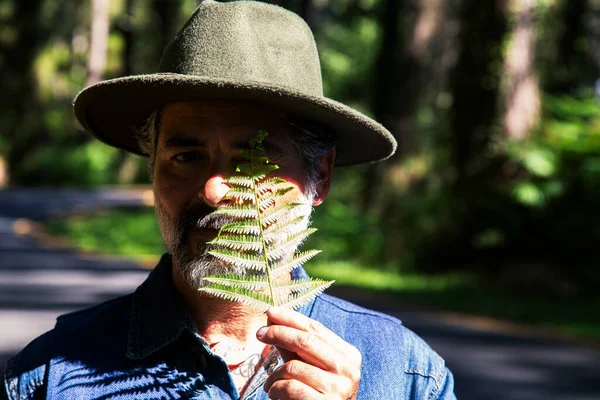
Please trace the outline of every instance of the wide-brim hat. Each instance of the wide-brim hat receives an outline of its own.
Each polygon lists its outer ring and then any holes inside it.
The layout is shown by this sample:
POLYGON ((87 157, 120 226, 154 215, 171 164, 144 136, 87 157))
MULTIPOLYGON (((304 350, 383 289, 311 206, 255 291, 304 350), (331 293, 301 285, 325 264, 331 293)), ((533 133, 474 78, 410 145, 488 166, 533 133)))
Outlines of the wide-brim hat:
POLYGON ((324 96, 319 59, 315 42, 309 27, 299 16, 278 6, 252 1, 241 1, 225 3, 204 0, 163 53, 159 73, 124 77, 103 81, 88 87, 79 93, 74 102, 74 111, 78 120, 86 130, 105 143, 137 154, 146 155, 139 146, 135 137, 136 129, 156 110, 169 103, 198 100, 228 100, 263 104, 292 116, 319 124, 333 132, 338 140, 335 166, 353 165, 385 159, 395 153, 396 141, 388 130, 374 120, 347 106, 324 96))

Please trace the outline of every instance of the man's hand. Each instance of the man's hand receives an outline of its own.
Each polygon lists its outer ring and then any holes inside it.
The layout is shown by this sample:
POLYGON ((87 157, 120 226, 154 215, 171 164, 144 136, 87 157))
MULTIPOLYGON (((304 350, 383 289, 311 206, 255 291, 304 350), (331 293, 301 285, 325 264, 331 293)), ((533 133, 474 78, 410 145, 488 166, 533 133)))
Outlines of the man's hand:
POLYGON ((270 322, 270 326, 261 328, 257 333, 257 338, 264 343, 276 345, 285 363, 269 376, 264 385, 264 389, 271 399, 297 400, 355 400, 359 386, 362 357, 359 350, 339 337, 320 323, 292 310, 282 309, 274 307, 267 312, 270 322))

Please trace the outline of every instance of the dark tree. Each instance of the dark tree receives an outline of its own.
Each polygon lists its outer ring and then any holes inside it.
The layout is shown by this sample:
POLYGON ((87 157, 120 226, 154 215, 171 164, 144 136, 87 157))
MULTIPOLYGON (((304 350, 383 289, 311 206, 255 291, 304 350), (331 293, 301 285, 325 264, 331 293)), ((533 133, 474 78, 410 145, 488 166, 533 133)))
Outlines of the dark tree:
POLYGON ((507 31, 506 0, 492 0, 488 1, 472 0, 463 0, 460 15, 459 53, 457 63, 451 76, 451 92, 453 100, 451 127, 453 164, 457 173, 458 188, 469 184, 468 181, 476 175, 477 163, 485 153, 498 108, 499 86, 502 62, 501 45, 507 31))
POLYGON ((178 26, 181 8, 181 0, 153 0, 151 4, 153 15, 152 19, 156 25, 156 30, 158 34, 157 40, 154 44, 156 51, 155 55, 156 61, 153 65, 158 66, 160 58, 162 55, 163 51, 173 38, 175 34, 180 27, 178 26))
MULTIPOLYGON (((581 72, 582 65, 591 65, 587 59, 587 55, 579 49, 578 42, 580 42, 587 36, 585 19, 590 7, 589 0, 565 0, 560 4, 558 15, 558 28, 560 32, 556 46, 556 52, 551 62, 552 67, 548 69, 548 74, 545 86, 549 92, 557 94, 562 93, 570 93, 577 89, 582 79, 581 72)), ((591 73, 596 75, 596 70, 591 73)))
POLYGON ((35 115, 41 111, 35 93, 35 80, 33 72, 34 61, 40 49, 47 41, 49 34, 44 24, 38 24, 43 1, 39 0, 14 2, 14 14, 8 22, 13 28, 16 34, 16 38, 13 43, 3 48, 2 61, 0 68, 0 86, 3 92, 0 98, 0 106, 2 110, 1 123, 5 140, 9 143, 6 162, 9 176, 15 170, 28 152, 40 143, 38 127, 33 124, 37 119, 35 115))

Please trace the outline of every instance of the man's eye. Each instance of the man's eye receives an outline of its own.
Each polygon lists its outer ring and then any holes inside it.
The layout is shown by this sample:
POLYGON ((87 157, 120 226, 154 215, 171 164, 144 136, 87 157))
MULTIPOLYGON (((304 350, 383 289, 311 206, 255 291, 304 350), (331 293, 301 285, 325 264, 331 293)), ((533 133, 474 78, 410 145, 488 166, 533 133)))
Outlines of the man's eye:
POLYGON ((183 163, 187 163, 195 161, 201 161, 205 160, 205 156, 204 156, 198 152, 186 152, 178 154, 173 158, 178 162, 183 163))

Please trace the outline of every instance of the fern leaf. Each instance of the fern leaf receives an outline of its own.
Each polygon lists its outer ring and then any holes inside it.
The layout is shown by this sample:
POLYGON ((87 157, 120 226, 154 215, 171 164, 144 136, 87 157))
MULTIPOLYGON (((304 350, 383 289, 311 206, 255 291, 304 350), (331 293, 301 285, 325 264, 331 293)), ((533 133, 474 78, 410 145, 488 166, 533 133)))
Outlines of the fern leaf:
POLYGON ((261 199, 259 202, 259 203, 258 207, 260 211, 264 211, 268 208, 275 204, 275 199, 271 197, 272 198, 261 199))
POLYGON ((236 172, 252 177, 255 183, 262 179, 272 172, 279 168, 278 166, 273 164, 269 164, 258 166, 251 164, 243 164, 236 167, 236 172))
POLYGON ((248 235, 243 235, 235 236, 229 235, 227 236, 219 235, 213 240, 207 243, 216 246, 221 246, 228 249, 234 250, 251 251, 258 252, 262 250, 263 245, 262 241, 254 236, 248 235))
POLYGON ((294 248, 307 238, 311 234, 317 230, 314 228, 310 228, 293 235, 288 236, 285 241, 281 243, 277 243, 268 248, 268 256, 269 260, 274 260, 286 255, 290 250, 294 248))
POLYGON ((201 291, 220 298, 231 301, 244 303, 262 312, 266 312, 269 307, 273 306, 269 297, 264 295, 260 296, 256 295, 251 292, 243 293, 236 293, 234 288, 226 287, 222 288, 202 287, 201 291))
POLYGON ((225 233, 230 233, 240 235, 255 235, 255 236, 260 234, 260 229, 258 225, 257 221, 240 221, 242 222, 229 223, 222 226, 218 234, 225 233))
POLYGON ((245 201, 254 202, 255 200, 255 196, 253 191, 249 189, 244 187, 239 187, 241 188, 233 188, 228 191, 225 197, 227 199, 241 199, 245 201))
POLYGON ((269 225, 262 230, 265 234, 265 239, 268 241, 272 241, 276 235, 280 234, 292 228, 297 224, 301 222, 305 217, 301 215, 291 220, 277 221, 269 225))
POLYGON ((216 275, 203 278, 206 284, 200 291, 228 300, 242 302, 264 312, 270 307, 276 305, 281 307, 296 308, 317 296, 333 283, 317 279, 292 280, 290 274, 291 270, 313 258, 320 250, 311 250, 295 254, 296 247, 317 229, 298 230, 306 216, 292 214, 296 208, 305 205, 289 202, 291 197, 286 195, 296 187, 282 178, 268 176, 279 167, 271 163, 262 153, 264 149, 262 142, 267 133, 263 131, 259 131, 258 135, 250 140, 250 149, 241 151, 242 155, 249 162, 236 167, 237 174, 226 179, 231 188, 225 197, 233 203, 219 208, 213 213, 225 216, 231 221, 222 226, 216 238, 208 243, 213 249, 208 252, 219 260, 239 266, 257 273, 227 274, 216 275))
POLYGON ((246 268, 258 271, 266 272, 266 264, 264 258, 256 256, 228 250, 220 249, 216 249, 208 252, 209 254, 222 261, 228 262, 246 268))
POLYGON ((293 203, 291 204, 286 204, 276 205, 276 206, 266 210, 262 216, 261 221, 261 225, 263 228, 272 224, 285 217, 289 211, 299 205, 293 203))
POLYGON ((266 193, 279 187, 283 185, 289 185, 289 183, 283 179, 276 177, 274 178, 269 178, 262 181, 258 184, 256 189, 259 196, 263 196, 266 193))
POLYGON ((228 206, 224 206, 217 209, 212 214, 219 215, 225 215, 230 216, 234 218, 246 219, 251 218, 257 218, 258 214, 258 210, 253 206, 245 206, 232 205, 228 206))
POLYGON ((254 184, 254 183, 253 179, 247 176, 234 176, 227 178, 227 182, 233 187, 239 187, 252 188, 254 184))
POLYGON ((326 289, 334 283, 334 281, 324 281, 319 279, 313 278, 315 281, 319 281, 320 285, 314 289, 305 293, 299 293, 291 296, 291 298, 282 306, 287 308, 296 309, 304 304, 308 303, 320 294, 326 289))
POLYGON ((272 276, 277 277, 285 274, 290 272, 297 267, 303 265, 308 261, 321 252, 321 250, 311 250, 303 252, 296 254, 290 261, 283 260, 273 265, 271 270, 272 276))
POLYGON ((296 294, 305 293, 313 290, 319 287, 325 281, 320 281, 316 279, 310 278, 306 278, 308 279, 293 280, 288 283, 276 285, 274 287, 275 292, 287 294, 296 294))
POLYGON ((275 199, 287 193, 292 190, 293 190, 293 186, 289 185, 284 186, 280 185, 276 185, 278 186, 271 187, 269 190, 265 190, 262 194, 259 195, 261 201, 265 201, 271 199, 275 199))
POLYGON ((269 289, 269 284, 265 276, 248 276, 240 277, 239 275, 231 274, 221 274, 205 278, 205 280, 215 285, 219 285, 225 287, 235 287, 247 290, 265 292, 269 289))

